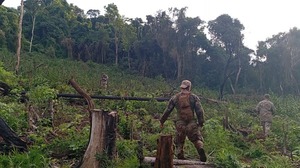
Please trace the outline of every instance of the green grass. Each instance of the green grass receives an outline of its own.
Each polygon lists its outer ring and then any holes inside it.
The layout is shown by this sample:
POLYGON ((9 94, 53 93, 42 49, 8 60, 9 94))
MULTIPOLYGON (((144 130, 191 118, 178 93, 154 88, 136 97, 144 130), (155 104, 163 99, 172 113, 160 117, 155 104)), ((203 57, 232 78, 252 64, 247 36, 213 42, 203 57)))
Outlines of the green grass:
MULTIPOLYGON (((1 109, 0 114, 17 133, 24 134, 33 141, 33 152, 25 153, 12 153, 0 158, 0 164, 13 167, 32 164, 47 166, 54 165, 61 167, 66 167, 80 161, 88 141, 89 129, 89 115, 85 101, 80 99, 72 100, 54 97, 56 93, 77 93, 67 82, 73 77, 78 84, 90 94, 122 96, 151 97, 149 98, 169 96, 178 91, 179 81, 166 81, 159 77, 155 79, 142 77, 130 72, 126 72, 114 66, 107 66, 93 63, 51 58, 35 53, 22 55, 20 74, 15 77, 13 73, 15 58, 8 53, 0 55, 3 64, 0 71, 0 76, 8 76, 13 80, 8 80, 17 91, 26 90, 30 98, 30 103, 34 108, 41 118, 36 124, 39 128, 30 134, 26 132, 28 127, 27 122, 28 104, 20 104, 17 94, 6 97, 1 97, 0 102, 1 109), (50 118, 46 115, 49 109, 48 100, 54 98, 54 126, 49 125, 50 118), (102 73, 109 74, 108 90, 101 89, 99 84, 102 73), (42 157, 35 157, 40 153, 42 157), (57 158, 57 154, 64 155, 57 158)), ((205 149, 208 155, 208 160, 215 163, 217 167, 292 167, 292 162, 288 157, 281 154, 284 144, 288 151, 294 154, 294 162, 300 162, 300 146, 299 135, 300 125, 299 120, 300 98, 293 96, 280 97, 272 94, 277 111, 273 123, 271 136, 264 141, 259 140, 257 135, 261 132, 257 116, 250 113, 259 99, 255 96, 237 95, 227 95, 227 103, 213 103, 205 100, 201 101, 205 111, 205 125, 202 130, 205 142, 205 149), (237 132, 228 131, 223 128, 222 121, 226 112, 229 117, 229 122, 236 130, 240 128, 252 130, 248 136, 244 137, 237 132)), ((161 131, 158 119, 166 107, 167 102, 151 101, 147 102, 118 100, 94 100, 97 108, 108 110, 116 110, 119 116, 117 145, 118 157, 113 161, 108 161, 103 157, 99 157, 103 163, 113 167, 135 167, 139 165, 136 148, 137 140, 142 140, 144 144, 143 149, 145 156, 155 156, 157 144, 157 139, 161 133, 174 135, 174 125, 172 119, 176 113, 174 110, 161 131)), ((193 92, 206 98, 216 99, 218 92, 193 86, 193 92)), ((191 142, 187 142, 185 148, 187 156, 192 159, 199 158, 191 142)))

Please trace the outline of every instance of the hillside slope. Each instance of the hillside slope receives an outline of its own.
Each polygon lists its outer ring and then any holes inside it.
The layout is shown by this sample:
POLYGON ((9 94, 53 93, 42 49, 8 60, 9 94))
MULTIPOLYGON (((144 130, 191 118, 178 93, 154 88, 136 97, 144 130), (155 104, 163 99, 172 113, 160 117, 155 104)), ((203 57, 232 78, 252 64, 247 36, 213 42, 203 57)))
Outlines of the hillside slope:
MULTIPOLYGON (((1 97, 1 104, 0 116, 21 136, 27 137, 30 141, 30 153, 26 154, 13 153, 9 155, 3 155, 0 160, 0 165, 5 165, 9 159, 13 165, 31 163, 38 165, 48 165, 60 167, 74 167, 80 160, 85 150, 89 135, 89 115, 86 109, 86 102, 81 99, 68 99, 55 97, 56 93, 76 93, 74 89, 68 85, 68 81, 72 76, 89 94, 98 95, 131 96, 140 97, 169 97, 178 91, 179 82, 174 81, 168 82, 159 76, 155 79, 145 78, 119 69, 113 66, 105 66, 89 62, 82 62, 63 59, 47 58, 37 54, 22 56, 20 74, 15 78, 18 82, 14 83, 12 95, 1 97), (19 102, 17 93, 22 90, 27 90, 29 101, 26 105, 19 102), (100 77, 104 73, 109 76, 108 89, 100 88, 100 77), (28 118, 30 114, 34 122, 34 129, 28 125, 28 118), (36 159, 39 154, 45 159, 36 159)), ((202 99, 206 121, 202 131, 205 142, 205 149, 208 155, 208 161, 219 167, 295 167, 300 158, 299 152, 300 148, 299 139, 300 131, 299 98, 294 96, 280 97, 272 95, 277 111, 274 120, 270 137, 262 140, 260 136, 261 130, 257 116, 253 113, 253 109, 260 98, 254 95, 226 95, 226 102, 213 102, 202 99), (224 129, 224 118, 228 121, 228 129, 224 129)), ((103 156, 100 157, 101 163, 107 167, 138 167, 140 164, 137 157, 137 141, 143 141, 143 151, 145 156, 155 156, 157 144, 157 139, 160 134, 174 134, 174 128, 172 120, 175 116, 175 112, 172 113, 163 130, 161 130, 158 119, 166 106, 166 102, 148 101, 104 100, 95 100, 97 107, 108 111, 116 110, 119 116, 118 127, 118 138, 117 143, 118 157, 114 160, 109 160, 103 156)), ((0 59, 4 63, 3 67, 8 71, 14 71, 14 56, 7 54, 2 54, 0 59)), ((216 98, 216 92, 195 86, 193 90, 196 94, 212 99, 216 98)), ((186 141, 185 149, 186 157, 193 160, 198 158, 197 153, 190 142, 186 141)), ((152 167, 145 163, 142 167, 152 167)))

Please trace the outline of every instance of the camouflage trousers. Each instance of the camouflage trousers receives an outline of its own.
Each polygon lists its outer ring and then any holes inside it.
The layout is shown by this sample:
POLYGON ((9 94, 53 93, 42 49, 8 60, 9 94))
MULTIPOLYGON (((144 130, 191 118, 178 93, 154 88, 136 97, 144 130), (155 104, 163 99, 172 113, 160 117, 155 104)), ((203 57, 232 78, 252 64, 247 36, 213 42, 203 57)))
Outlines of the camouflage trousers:
POLYGON ((177 157, 181 159, 184 158, 184 154, 183 147, 184 149, 184 144, 186 137, 192 142, 197 150, 203 148, 203 138, 200 131, 199 127, 196 121, 195 120, 189 121, 185 121, 179 120, 175 122, 176 131, 176 135, 174 141, 176 147, 176 151, 175 153, 177 157))
POLYGON ((261 121, 261 124, 263 129, 263 133, 266 138, 269 134, 271 129, 271 127, 272 123, 267 121, 261 121))

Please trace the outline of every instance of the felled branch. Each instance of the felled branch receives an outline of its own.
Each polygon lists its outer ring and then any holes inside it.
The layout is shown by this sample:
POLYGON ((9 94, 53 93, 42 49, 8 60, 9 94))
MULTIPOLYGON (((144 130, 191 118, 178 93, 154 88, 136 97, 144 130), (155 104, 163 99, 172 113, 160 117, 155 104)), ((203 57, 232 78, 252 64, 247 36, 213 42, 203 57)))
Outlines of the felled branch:
POLYGON ((94 103, 93 102, 91 97, 81 88, 80 87, 75 81, 73 78, 69 80, 69 82, 76 91, 82 96, 83 96, 86 101, 87 101, 88 105, 88 110, 90 111, 94 109, 95 107, 94 103))

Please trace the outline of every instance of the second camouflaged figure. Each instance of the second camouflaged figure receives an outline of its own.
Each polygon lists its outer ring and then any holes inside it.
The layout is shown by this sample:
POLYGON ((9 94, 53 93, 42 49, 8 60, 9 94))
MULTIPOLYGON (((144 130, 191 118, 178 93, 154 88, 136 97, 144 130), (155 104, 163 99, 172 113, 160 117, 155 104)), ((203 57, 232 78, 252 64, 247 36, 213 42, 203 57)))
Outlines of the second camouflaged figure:
POLYGON ((264 96, 264 100, 260 101, 257 105, 256 107, 256 111, 257 111, 259 116, 261 125, 263 129, 263 133, 266 138, 269 134, 271 128, 272 120, 274 114, 276 109, 275 108, 274 104, 270 101, 270 96, 269 94, 265 94, 264 96))

